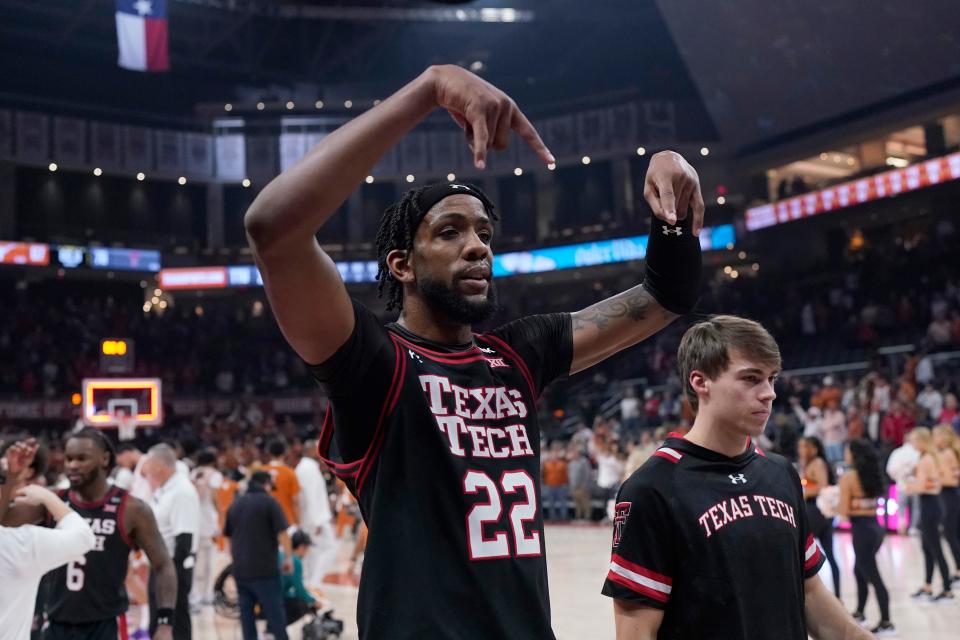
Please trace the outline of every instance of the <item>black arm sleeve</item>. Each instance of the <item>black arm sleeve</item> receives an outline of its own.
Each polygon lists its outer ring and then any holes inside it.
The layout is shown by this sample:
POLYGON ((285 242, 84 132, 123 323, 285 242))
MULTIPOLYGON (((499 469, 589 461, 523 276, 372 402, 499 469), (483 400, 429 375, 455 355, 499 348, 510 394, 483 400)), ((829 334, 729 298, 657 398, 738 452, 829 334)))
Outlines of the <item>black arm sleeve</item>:
POLYGON ((699 239, 692 234, 693 214, 688 214, 685 219, 679 221, 675 227, 653 216, 646 253, 644 287, 657 301, 664 308, 674 313, 683 314, 692 310, 699 297, 702 266, 701 249, 699 239))
POLYGON ((569 313, 554 313, 524 317, 498 328, 490 333, 505 342, 524 360, 534 379, 537 394, 541 393, 550 383, 559 378, 569 375, 573 351, 573 343, 571 317, 569 313))
POLYGON ((308 366, 314 377, 328 393, 333 407, 335 426, 334 436, 338 451, 345 462, 356 460, 364 456, 373 438, 381 406, 389 390, 395 364, 395 349, 386 329, 372 312, 354 300, 355 327, 347 341, 325 362, 308 366))
POLYGON ((189 533, 182 533, 176 536, 173 558, 174 565, 177 571, 185 568, 184 563, 192 554, 193 535, 189 533))

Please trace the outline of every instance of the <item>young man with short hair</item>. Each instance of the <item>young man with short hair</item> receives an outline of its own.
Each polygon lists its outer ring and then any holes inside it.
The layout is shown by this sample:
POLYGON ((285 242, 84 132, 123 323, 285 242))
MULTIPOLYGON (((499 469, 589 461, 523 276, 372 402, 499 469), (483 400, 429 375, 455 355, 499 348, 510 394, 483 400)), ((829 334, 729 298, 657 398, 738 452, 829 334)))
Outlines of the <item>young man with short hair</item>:
POLYGON ((851 639, 872 637, 852 620, 816 574, 825 560, 808 528, 799 476, 787 460, 774 454, 765 454, 753 443, 763 432, 775 397, 774 382, 781 369, 780 350, 771 335, 757 322, 733 316, 716 316, 692 326, 681 339, 678 358, 687 396, 698 414, 685 438, 673 433, 648 461, 622 485, 616 501, 612 558, 603 593, 613 598, 618 640, 647 640, 659 638, 806 640, 808 633, 817 639, 851 639))

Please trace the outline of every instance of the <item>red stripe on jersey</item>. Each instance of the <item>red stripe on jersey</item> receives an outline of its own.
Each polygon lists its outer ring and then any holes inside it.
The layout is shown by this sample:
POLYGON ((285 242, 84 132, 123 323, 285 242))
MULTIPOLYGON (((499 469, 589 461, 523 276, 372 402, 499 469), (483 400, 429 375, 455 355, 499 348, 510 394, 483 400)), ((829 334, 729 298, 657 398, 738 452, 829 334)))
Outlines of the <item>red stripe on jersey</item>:
POLYGON ((658 449, 658 450, 652 455, 666 459, 675 464, 679 462, 683 455, 672 449, 667 448, 658 449))
POLYGON ((483 334, 476 336, 485 340, 498 348, 514 362, 527 383, 530 390, 531 396, 535 401, 540 399, 533 381, 533 378, 524 360, 503 340, 492 335, 483 334))
POLYGON ((659 591, 650 588, 611 571, 609 571, 607 577, 609 581, 615 582, 639 594, 665 604, 669 601, 669 596, 659 591))
POLYGON ((119 487, 113 486, 105 495, 98 500, 87 502, 81 499, 79 495, 74 490, 69 490, 68 494, 70 503, 80 508, 87 509, 93 509, 103 507, 107 502, 119 489, 119 487))
MULTIPOLYGON (((133 550, 139 549, 136 545, 129 536, 125 523, 125 513, 130 493, 124 492, 121 498, 120 504, 118 508, 116 517, 120 535, 124 542, 133 550)), ((125 617, 121 615, 121 618, 125 621, 125 617)))
POLYGON ((805 547, 805 557, 804 570, 807 571, 815 567, 820 560, 821 556, 821 552, 819 547, 811 534, 807 539, 807 543, 805 547))
POLYGON ((482 355, 478 347, 474 345, 470 348, 463 351, 455 352, 441 352, 429 349, 411 341, 396 333, 390 331, 390 335, 415 351, 432 359, 442 360, 440 359, 453 359, 473 356, 482 355))
POLYGON ((357 471, 356 495, 359 495, 378 455, 385 439, 387 417, 393 413, 402 391, 406 371, 407 361, 403 356, 402 350, 399 344, 395 343, 397 351, 396 356, 399 366, 395 368, 395 380, 388 398, 388 402, 384 403, 378 421, 375 433, 369 449, 357 471))
POLYGON ((613 554, 611 560, 614 563, 633 572, 650 579, 668 586, 672 586, 672 580, 671 578, 645 568, 630 561, 617 554, 613 554))
POLYGON ((348 463, 337 463, 328 457, 330 445, 334 429, 331 404, 328 404, 318 444, 318 454, 321 460, 330 467, 332 473, 342 479, 357 478, 363 471, 365 465, 378 451, 377 442, 386 416, 391 412, 396 403, 396 397, 402 387, 403 376, 406 366, 406 361, 399 346, 395 342, 395 361, 394 370, 390 386, 382 402, 381 409, 371 442, 362 458, 348 463))
POLYGON ((120 615, 117 619, 118 629, 118 640, 128 640, 128 629, 126 615, 125 613, 120 615))

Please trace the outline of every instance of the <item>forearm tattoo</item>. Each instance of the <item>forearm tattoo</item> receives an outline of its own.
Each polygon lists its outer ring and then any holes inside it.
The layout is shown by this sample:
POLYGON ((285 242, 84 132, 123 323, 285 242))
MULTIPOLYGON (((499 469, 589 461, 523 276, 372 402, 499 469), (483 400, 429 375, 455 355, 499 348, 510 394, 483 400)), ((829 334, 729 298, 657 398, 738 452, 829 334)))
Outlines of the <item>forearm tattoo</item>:
POLYGON ((607 299, 577 313, 572 316, 574 331, 585 329, 592 325, 601 330, 606 329, 612 320, 625 317, 638 322, 648 318, 654 298, 640 285, 639 285, 622 293, 607 299))

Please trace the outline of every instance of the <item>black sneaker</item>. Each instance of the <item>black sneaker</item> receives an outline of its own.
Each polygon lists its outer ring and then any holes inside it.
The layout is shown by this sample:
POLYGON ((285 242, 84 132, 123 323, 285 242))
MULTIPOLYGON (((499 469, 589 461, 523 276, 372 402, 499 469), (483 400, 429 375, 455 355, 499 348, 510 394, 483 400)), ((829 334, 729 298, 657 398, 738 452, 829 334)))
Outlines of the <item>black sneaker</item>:
POLYGON ((856 611, 851 614, 853 618, 858 624, 863 625, 865 622, 865 617, 862 611, 856 611))
POLYGON ((915 599, 928 600, 928 601, 933 599, 933 595, 932 590, 930 591, 921 588, 910 596, 910 597, 915 599))
POLYGON ((933 602, 938 603, 945 603, 952 602, 955 598, 953 593, 949 591, 943 591, 932 599, 933 602))
POLYGON ((891 622, 887 621, 881 621, 877 626, 870 630, 876 636, 886 636, 895 635, 896 631, 895 627, 891 622))

